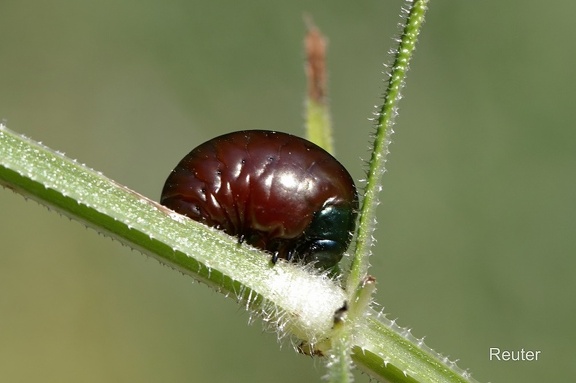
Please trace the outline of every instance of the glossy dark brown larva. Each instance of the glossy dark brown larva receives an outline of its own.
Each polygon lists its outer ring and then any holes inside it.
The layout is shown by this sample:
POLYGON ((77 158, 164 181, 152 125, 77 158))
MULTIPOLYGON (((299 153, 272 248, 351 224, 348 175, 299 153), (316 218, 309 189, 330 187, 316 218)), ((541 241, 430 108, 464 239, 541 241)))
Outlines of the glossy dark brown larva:
POLYGON ((217 137, 198 146, 185 156, 168 177, 162 192, 161 203, 172 210, 210 226, 216 227, 254 246, 272 253, 272 262, 280 258, 313 263, 319 268, 330 268, 338 263, 349 244, 354 227, 358 205, 357 192, 352 178, 345 168, 332 156, 320 147, 302 138, 279 132, 256 130, 248 130, 230 133, 217 137))

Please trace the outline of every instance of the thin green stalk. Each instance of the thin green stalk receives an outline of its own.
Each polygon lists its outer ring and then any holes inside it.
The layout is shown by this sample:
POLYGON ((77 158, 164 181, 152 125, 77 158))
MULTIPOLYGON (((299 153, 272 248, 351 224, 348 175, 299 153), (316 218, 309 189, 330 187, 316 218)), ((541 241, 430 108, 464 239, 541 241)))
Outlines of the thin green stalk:
MULTIPOLYGON (((326 40, 309 16, 305 18, 308 29, 305 39, 306 63, 306 70, 308 89, 306 100, 306 130, 307 138, 334 155, 333 134, 329 108, 326 99, 326 80, 327 76, 326 69, 326 40)), ((340 311, 344 317, 340 318, 335 317, 335 322, 330 341, 325 342, 326 347, 325 351, 327 372, 324 378, 330 383, 351 383, 353 379, 352 371, 351 344, 353 333, 350 327, 343 320, 346 315, 347 305, 346 303, 340 311)))
POLYGON ((334 326, 331 347, 327 353, 327 373, 325 377, 329 383, 350 383, 354 381, 352 373, 353 363, 351 355, 352 337, 350 332, 346 325, 338 319, 334 326))
POLYGON ((373 234, 375 227, 376 208, 378 204, 378 195, 381 190, 382 178, 385 168, 385 163, 395 118, 398 112, 398 105, 411 58, 414 51, 418 35, 422 25, 427 8, 428 0, 419 0, 411 1, 407 0, 408 7, 402 11, 407 14, 398 47, 394 52, 394 60, 389 74, 388 85, 384 95, 383 104, 376 114, 376 132, 364 195, 361 211, 355 249, 349 276, 347 280, 347 291, 351 294, 366 276, 369 265, 369 257, 373 243, 373 234))
MULTIPOLYGON (((353 331, 352 327, 372 319, 367 316, 372 294, 375 288, 373 279, 367 275, 369 266, 369 257, 373 243, 373 232, 375 228, 378 195, 381 190, 382 181, 388 149, 402 89, 410 62, 427 7, 427 0, 407 1, 409 7, 405 10, 406 16, 398 47, 394 52, 394 61, 390 72, 382 106, 377 113, 376 124, 376 131, 363 202, 361 209, 356 240, 356 244, 346 284, 347 297, 350 303, 349 320, 346 327, 353 331)), ((398 361, 392 363, 391 348, 378 341, 374 343, 366 342, 382 349, 378 351, 365 346, 352 348, 352 356, 356 361, 360 358, 366 361, 374 359, 377 367, 381 365, 379 377, 391 382, 419 381, 424 377, 421 373, 424 369, 419 368, 422 364, 426 365, 425 358, 429 353, 422 350, 421 359, 407 362, 406 355, 400 357, 398 361)), ((425 376, 433 381, 446 381, 435 373, 425 376)), ((398 342, 405 341, 406 337, 399 336, 398 342)))
POLYGON ((308 98, 306 106, 307 117, 306 119, 307 123, 306 128, 307 135, 306 136, 309 141, 313 142, 324 149, 328 152, 334 155, 334 148, 332 136, 333 136, 332 131, 328 105, 308 98))
POLYGON ((306 127, 306 135, 308 139, 332 154, 334 154, 333 135, 329 106, 326 100, 327 89, 326 88, 326 40, 317 27, 313 23, 311 18, 307 16, 306 20, 308 31, 305 40, 306 62, 306 71, 308 88, 306 100, 306 115, 305 119, 306 127))

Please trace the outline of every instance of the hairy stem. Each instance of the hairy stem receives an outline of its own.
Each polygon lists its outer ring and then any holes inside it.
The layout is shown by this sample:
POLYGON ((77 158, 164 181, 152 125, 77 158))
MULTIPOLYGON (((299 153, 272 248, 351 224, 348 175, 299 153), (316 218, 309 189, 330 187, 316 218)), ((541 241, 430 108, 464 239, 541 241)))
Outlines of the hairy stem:
POLYGON ((366 275, 369 265, 368 261, 373 243, 373 233, 375 229, 376 215, 376 208, 378 204, 378 195, 382 188, 382 177, 385 171, 385 164, 389 145, 395 119, 398 113, 398 104, 401 98, 401 91, 405 83, 405 79, 427 8, 428 0, 419 0, 411 1, 407 0, 408 7, 403 9, 405 16, 405 21, 402 25, 403 30, 399 40, 399 46, 393 52, 394 60, 388 76, 388 84, 384 96, 383 104, 375 114, 376 131, 361 212, 355 251, 346 289, 350 292, 354 291, 366 275))

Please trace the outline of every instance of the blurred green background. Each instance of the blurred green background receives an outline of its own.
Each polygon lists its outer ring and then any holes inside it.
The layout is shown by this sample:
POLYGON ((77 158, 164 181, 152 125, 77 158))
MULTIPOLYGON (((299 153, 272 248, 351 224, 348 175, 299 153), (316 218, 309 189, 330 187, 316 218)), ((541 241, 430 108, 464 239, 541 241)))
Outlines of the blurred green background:
MULTIPOLYGON (((433 1, 405 89, 385 177, 372 273, 378 280, 377 300, 398 323, 412 328, 417 337, 426 335, 428 345, 456 359, 480 381, 507 382, 570 381, 576 373, 573 348, 575 315, 576 265, 576 132, 574 125, 575 4, 567 1, 525 3, 492 1, 433 1), (541 350, 539 362, 489 362, 489 348, 541 350)), ((367 120, 383 89, 381 73, 396 32, 401 1, 190 1, 61 1, 1 1, 0 6, 0 115, 12 129, 37 139, 147 196, 157 199, 167 174, 189 149, 218 134, 241 129, 274 129, 303 135, 303 13, 308 12, 329 38, 330 87, 337 155, 357 179, 363 178, 372 126, 367 120)), ((279 347, 274 334, 263 333, 260 323, 247 326, 249 316, 234 302, 147 258, 7 190, 0 190, 0 382, 263 382, 316 382, 324 373, 323 363, 294 353, 290 344, 279 347)))

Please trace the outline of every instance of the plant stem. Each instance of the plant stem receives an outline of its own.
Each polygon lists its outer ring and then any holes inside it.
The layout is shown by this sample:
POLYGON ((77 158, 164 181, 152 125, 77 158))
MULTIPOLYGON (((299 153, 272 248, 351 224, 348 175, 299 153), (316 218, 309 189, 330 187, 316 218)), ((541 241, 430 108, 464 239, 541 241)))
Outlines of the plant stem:
POLYGON ((366 276, 369 265, 368 259, 373 245, 373 233, 375 229, 376 215, 376 208, 378 204, 378 195, 382 188, 382 177, 385 171, 385 164, 394 123, 398 110, 398 104, 401 98, 401 93, 420 29, 423 23, 427 8, 428 0, 417 0, 413 1, 407 0, 408 8, 403 10, 406 16, 398 48, 393 51, 394 59, 390 72, 382 106, 375 114, 376 131, 363 202, 361 209, 356 245, 349 276, 347 280, 347 291, 351 294, 366 276))
POLYGON ((306 135, 308 139, 324 149, 334 155, 333 134, 329 108, 326 98, 327 91, 326 80, 327 75, 326 70, 326 40, 309 16, 305 19, 308 29, 305 39, 306 63, 306 70, 308 89, 306 100, 306 135))

